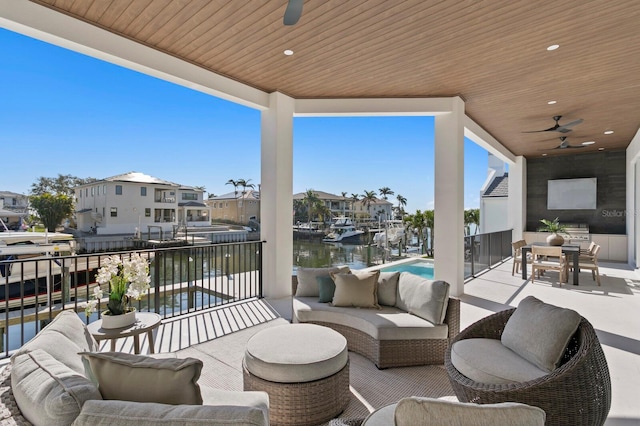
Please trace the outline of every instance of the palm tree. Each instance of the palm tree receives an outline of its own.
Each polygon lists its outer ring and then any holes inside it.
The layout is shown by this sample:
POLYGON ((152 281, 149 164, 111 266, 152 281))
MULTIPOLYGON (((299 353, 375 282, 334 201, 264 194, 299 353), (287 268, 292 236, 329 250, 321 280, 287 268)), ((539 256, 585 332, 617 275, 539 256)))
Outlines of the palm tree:
POLYGON ((403 220, 407 227, 413 229, 418 235, 419 241, 422 242, 422 250, 426 249, 425 229, 426 225, 425 221, 425 217, 421 211, 417 210, 415 214, 411 215, 407 215, 403 220))
POLYGON ((374 202, 378 200, 377 199, 375 191, 369 191, 365 190, 364 193, 362 200, 361 200, 363 204, 366 208, 369 215, 370 217, 369 209, 370 205, 374 202))
POLYGON ((244 212, 246 210, 245 199, 244 200, 246 193, 246 188, 250 188, 254 189, 255 185, 254 184, 250 184, 251 179, 246 180, 244 179, 240 179, 236 182, 238 186, 242 186, 243 190, 242 191, 242 196, 243 202, 242 200, 243 216, 243 220, 245 215, 244 212))
POLYGON ((466 236, 471 235, 470 230, 470 225, 472 224, 476 225, 474 234, 477 234, 479 226, 479 209, 469 209, 464 211, 464 218, 465 234, 466 236))
POLYGON ((319 200, 320 201, 313 189, 308 189, 305 193, 303 200, 307 205, 308 207, 308 222, 311 223, 313 215, 312 217, 313 208, 316 204, 319 200))
POLYGON ((428 254, 433 258, 434 252, 434 238, 435 218, 435 214, 434 210, 426 210, 423 214, 424 218, 425 226, 429 234, 430 249, 428 254))
POLYGON ((228 185, 233 185, 234 189, 234 198, 236 201, 236 222, 238 219, 237 198, 237 189, 239 185, 239 182, 233 179, 229 179, 226 183, 228 185))
POLYGON ((398 202, 398 206, 397 208, 399 216, 400 214, 400 218, 402 221, 405 212, 404 211, 403 207, 407 205, 407 199, 403 196, 399 194, 397 194, 396 198, 398 202))
POLYGON ((355 223, 356 218, 355 205, 359 200, 360 195, 355 193, 352 193, 351 196, 351 209, 353 213, 353 219, 355 223))
POLYGON ((380 188, 379 191, 380 194, 384 200, 387 200, 388 196, 389 195, 393 195, 394 193, 391 189, 387 187, 382 187, 384 188, 380 188))

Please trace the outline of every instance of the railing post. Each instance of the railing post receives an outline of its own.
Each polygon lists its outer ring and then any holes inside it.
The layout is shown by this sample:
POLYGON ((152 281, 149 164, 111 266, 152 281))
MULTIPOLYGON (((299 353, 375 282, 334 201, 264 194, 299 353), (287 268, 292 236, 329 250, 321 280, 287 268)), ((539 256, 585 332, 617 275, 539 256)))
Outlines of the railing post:
POLYGON ((160 315, 160 282, 161 260, 163 255, 163 251, 156 251, 154 258, 154 312, 160 315))
POLYGON ((263 270, 262 266, 263 256, 263 242, 261 241, 259 242, 258 243, 258 254, 257 258, 258 264, 258 297, 261 298, 263 297, 263 270))

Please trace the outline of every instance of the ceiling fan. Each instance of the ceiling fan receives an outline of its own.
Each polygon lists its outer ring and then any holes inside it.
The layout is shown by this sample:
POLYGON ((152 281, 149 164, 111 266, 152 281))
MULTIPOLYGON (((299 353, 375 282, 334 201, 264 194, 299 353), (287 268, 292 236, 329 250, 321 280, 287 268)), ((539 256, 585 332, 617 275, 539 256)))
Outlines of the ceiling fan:
POLYGON ((522 133, 533 133, 540 132, 557 131, 563 133, 567 133, 572 131, 571 127, 581 124, 584 120, 580 119, 570 122, 564 125, 560 125, 559 120, 563 117, 559 115, 552 118, 555 120, 555 125, 547 129, 535 131, 526 131, 522 133))
MULTIPOLYGON (((560 145, 559 145, 554 148, 550 148, 553 149, 575 149, 584 148, 587 146, 583 145, 579 145, 575 146, 571 145, 567 141, 567 137, 563 136, 559 138, 561 142, 560 145)), ((542 151, 546 151, 550 149, 543 149, 545 150, 540 150, 542 151)))
POLYGON ((301 17, 303 6, 303 0, 288 0, 288 4, 284 14, 283 23, 288 26, 295 25, 301 17))

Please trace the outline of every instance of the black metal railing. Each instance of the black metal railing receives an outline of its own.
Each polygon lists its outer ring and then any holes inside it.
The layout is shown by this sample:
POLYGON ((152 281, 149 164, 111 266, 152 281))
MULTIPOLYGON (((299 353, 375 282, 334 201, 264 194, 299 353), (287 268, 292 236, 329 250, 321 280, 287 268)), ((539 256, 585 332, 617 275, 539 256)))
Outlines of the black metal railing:
MULTIPOLYGON (((133 302, 134 306, 140 311, 156 312, 164 318, 174 317, 238 301, 262 296, 262 241, 248 242, 178 247, 135 251, 148 260, 150 265, 151 289, 139 300, 133 302)), ((73 309, 88 323, 101 317, 100 311, 106 309, 106 295, 98 305, 97 311, 86 317, 83 312, 87 301, 93 297, 93 289, 98 286, 95 277, 106 256, 115 255, 125 259, 133 250, 107 253, 44 257, 0 261, 0 358, 5 358, 34 336, 62 310, 73 309)), ((103 286, 102 290, 107 294, 108 290, 103 286)))
POLYGON ((497 232, 468 236, 464 237, 465 263, 465 270, 464 277, 465 279, 476 276, 477 273, 490 268, 496 264, 512 256, 512 249, 511 245, 512 239, 512 230, 506 230, 497 232))

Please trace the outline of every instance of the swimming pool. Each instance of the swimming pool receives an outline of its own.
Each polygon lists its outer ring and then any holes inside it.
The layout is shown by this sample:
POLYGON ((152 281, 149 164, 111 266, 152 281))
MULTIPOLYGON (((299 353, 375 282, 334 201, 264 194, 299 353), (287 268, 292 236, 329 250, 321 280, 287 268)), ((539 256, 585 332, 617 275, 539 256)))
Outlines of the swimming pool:
POLYGON ((416 259, 408 262, 404 262, 393 265, 388 266, 380 269, 380 271, 387 272, 391 272, 395 271, 406 272, 412 273, 428 279, 434 279, 434 273, 433 262, 429 260, 421 259, 416 259))

